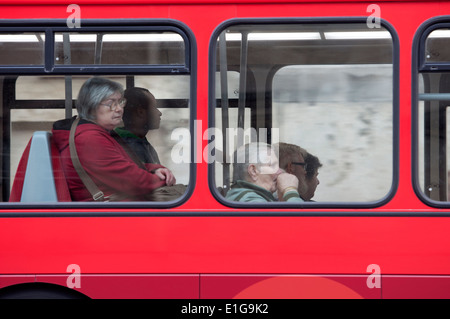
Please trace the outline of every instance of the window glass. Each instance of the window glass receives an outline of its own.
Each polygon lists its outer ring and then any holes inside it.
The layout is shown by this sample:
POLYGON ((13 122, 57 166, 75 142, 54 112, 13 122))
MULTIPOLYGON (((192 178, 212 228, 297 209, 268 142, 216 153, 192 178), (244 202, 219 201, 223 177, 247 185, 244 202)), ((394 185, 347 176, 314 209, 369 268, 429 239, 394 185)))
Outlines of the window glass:
MULTIPOLYGON (((380 201, 388 195, 393 186, 394 150, 394 44, 390 33, 386 28, 368 29, 365 23, 344 24, 340 23, 261 24, 229 25, 217 38, 216 55, 215 110, 215 125, 222 131, 243 127, 249 138, 242 140, 236 135, 216 144, 219 154, 225 150, 229 162, 216 163, 214 172, 216 185, 223 196, 239 184, 233 177, 234 165, 232 155, 238 146, 250 142, 285 143, 299 146, 318 158, 321 164, 316 172, 315 183, 303 173, 289 169, 303 184, 306 178, 309 186, 297 187, 301 199, 318 203, 334 202, 359 203, 380 201), (238 78, 231 82, 228 71, 238 72, 238 78), (222 108, 223 103, 228 103, 228 114, 222 108), (241 108, 241 121, 235 118, 241 108), (223 143, 230 143, 228 149, 223 143), (228 86, 222 85, 226 79, 228 86)), ((287 170, 289 162, 283 152, 279 157, 280 167, 287 170)), ((276 202, 278 193, 267 188, 274 195, 276 202)), ((252 180, 248 174, 246 182, 252 180)))
POLYGON ((72 32, 68 33, 55 33, 55 64, 111 64, 115 65, 120 64, 151 64, 156 65, 179 64, 184 64, 185 60, 185 51, 184 40, 179 34, 172 32, 166 32, 126 33, 87 33, 72 32))
POLYGON ((446 28, 440 28, 435 30, 434 30, 428 35, 426 39, 425 56, 425 60, 427 63, 438 62, 450 62, 450 29, 446 28))
POLYGON ((449 134, 448 109, 450 105, 450 74, 446 72, 422 72, 419 76, 419 85, 418 122, 418 178, 420 189, 427 198, 436 201, 449 201, 448 190, 448 176, 449 158, 446 145, 449 134))
POLYGON ((37 32, 35 33, 27 32, 21 33, 0 33, 0 65, 44 65, 44 48, 45 36, 43 32, 37 32))
MULTIPOLYGON (((16 99, 17 108, 11 110, 11 165, 10 176, 13 181, 17 170, 17 166, 24 150, 34 132, 39 131, 51 131, 53 123, 65 117, 64 100, 64 93, 66 82, 65 77, 57 76, 20 76, 16 82, 16 99), (29 108, 33 103, 35 108, 29 108)), ((148 131, 146 138, 156 150, 161 163, 172 171, 178 182, 187 185, 189 181, 189 162, 180 160, 172 157, 172 148, 179 143, 177 139, 172 139, 172 131, 188 131, 190 114, 188 106, 189 96, 189 76, 135 76, 135 86, 149 89, 157 100, 157 107, 161 113, 161 121, 159 129, 153 129, 148 131)), ((90 77, 84 76, 71 76, 73 98, 76 99, 81 85, 90 77)), ((119 83, 126 87, 126 76, 108 76, 107 78, 119 83)), ((189 149, 190 145, 189 140, 183 139, 184 149, 189 149)), ((76 107, 70 110, 72 115, 77 115, 76 107)))
POLYGON ((384 197, 391 188, 392 178, 392 123, 392 64, 362 64, 360 65, 323 65, 287 67, 276 73, 274 81, 273 121, 280 130, 280 137, 291 143, 300 145, 313 154, 320 154, 320 158, 324 165, 320 170, 320 184, 314 197, 318 201, 372 201, 384 197))

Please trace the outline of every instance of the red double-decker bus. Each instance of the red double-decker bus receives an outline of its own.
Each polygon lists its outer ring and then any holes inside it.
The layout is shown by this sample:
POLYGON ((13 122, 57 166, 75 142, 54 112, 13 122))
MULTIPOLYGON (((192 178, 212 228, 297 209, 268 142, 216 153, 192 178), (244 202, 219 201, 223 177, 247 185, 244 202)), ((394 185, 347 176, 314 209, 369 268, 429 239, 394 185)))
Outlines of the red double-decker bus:
POLYGON ((0 167, 0 297, 5 298, 163 298, 167 299, 334 298, 446 298, 450 296, 450 239, 449 154, 447 145, 450 97, 450 3, 439 1, 381 1, 225 0, 157 0, 123 1, 80 0, 75 4, 60 0, 32 2, 0 0, 0 167), (184 194, 171 201, 74 201, 67 187, 70 182, 54 144, 53 123, 77 115, 76 102, 81 85, 91 77, 103 77, 119 83, 125 88, 140 87, 148 89, 155 97, 161 116, 160 127, 146 134, 162 162, 185 187, 184 194), (235 183, 232 155, 240 143, 257 141, 270 144, 287 143, 299 146, 320 159, 315 193, 302 201, 244 202, 227 197, 235 183))

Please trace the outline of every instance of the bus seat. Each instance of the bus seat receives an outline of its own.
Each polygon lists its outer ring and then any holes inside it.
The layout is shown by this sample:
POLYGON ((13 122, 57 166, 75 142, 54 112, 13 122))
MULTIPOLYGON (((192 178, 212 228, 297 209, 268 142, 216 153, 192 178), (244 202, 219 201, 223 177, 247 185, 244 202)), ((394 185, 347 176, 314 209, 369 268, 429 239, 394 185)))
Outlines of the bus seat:
POLYGON ((12 202, 42 202, 46 203, 50 202, 67 201, 71 201, 70 193, 68 187, 62 168, 59 151, 53 142, 51 133, 44 131, 35 131, 20 160, 15 177, 9 201, 12 202))

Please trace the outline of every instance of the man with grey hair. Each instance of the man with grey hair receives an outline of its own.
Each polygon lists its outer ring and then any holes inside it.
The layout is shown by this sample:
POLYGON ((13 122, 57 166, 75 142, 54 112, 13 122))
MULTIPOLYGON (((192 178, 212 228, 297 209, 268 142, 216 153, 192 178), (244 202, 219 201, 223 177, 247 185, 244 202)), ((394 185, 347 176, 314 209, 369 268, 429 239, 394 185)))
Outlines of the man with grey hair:
POLYGON ((303 202, 298 193, 298 180, 294 175, 283 172, 279 167, 278 158, 275 151, 269 144, 255 142, 246 144, 237 149, 234 155, 233 177, 234 183, 225 197, 230 200, 242 202, 275 202, 277 200, 273 193, 277 193, 277 197, 282 201, 291 202, 303 202))

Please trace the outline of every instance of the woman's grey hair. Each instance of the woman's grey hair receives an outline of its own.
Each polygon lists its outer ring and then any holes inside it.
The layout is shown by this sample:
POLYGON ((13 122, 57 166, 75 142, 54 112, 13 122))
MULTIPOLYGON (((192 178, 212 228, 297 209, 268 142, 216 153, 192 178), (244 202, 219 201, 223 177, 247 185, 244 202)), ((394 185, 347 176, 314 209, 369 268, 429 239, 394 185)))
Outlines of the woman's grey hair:
POLYGON ((99 77, 92 77, 85 82, 82 86, 79 92, 76 104, 77 111, 80 118, 88 120, 96 120, 96 110, 102 101, 106 99, 110 96, 117 92, 119 92, 123 97, 124 90, 121 84, 105 78, 99 77))
POLYGON ((271 155, 274 150, 271 145, 265 143, 259 142, 254 142, 243 145, 236 150, 234 154, 233 177, 233 181, 235 182, 238 180, 247 180, 248 170, 248 166, 251 164, 255 164, 258 169, 263 164, 270 164, 271 159, 271 155))

